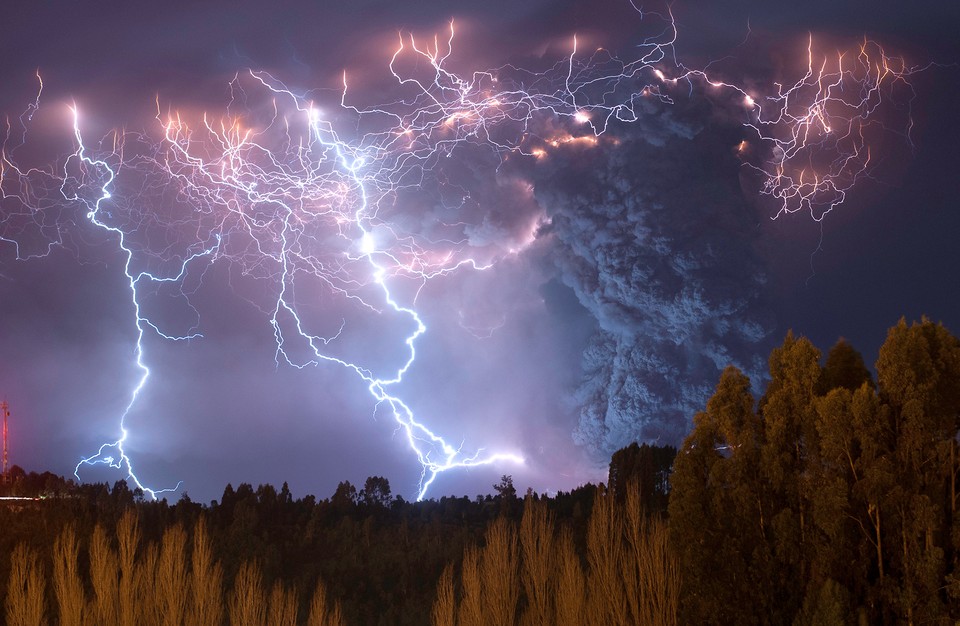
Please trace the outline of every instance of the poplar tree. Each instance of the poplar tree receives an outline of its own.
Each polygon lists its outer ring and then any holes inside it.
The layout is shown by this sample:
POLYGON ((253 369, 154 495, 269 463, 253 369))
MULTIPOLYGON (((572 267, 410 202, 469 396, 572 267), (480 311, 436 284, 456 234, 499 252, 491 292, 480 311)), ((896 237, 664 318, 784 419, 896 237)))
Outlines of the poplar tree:
POLYGON ((819 438, 817 433, 815 400, 818 383, 821 379, 820 352, 807 338, 795 336, 789 331, 782 345, 771 352, 769 363, 771 377, 760 405, 763 433, 760 460, 761 472, 766 481, 765 489, 757 496, 766 501, 767 521, 765 535, 774 557, 771 570, 779 573, 765 585, 768 594, 766 608, 777 621, 788 621, 799 610, 803 597, 803 586, 795 581, 807 581, 809 573, 808 567, 813 547, 809 503, 819 489, 813 469, 819 464, 819 438))
POLYGON ((891 496, 892 530, 898 535, 897 548, 893 563, 902 578, 893 601, 899 616, 910 624, 938 619, 946 613, 945 597, 941 593, 948 564, 956 568, 956 490, 958 421, 960 417, 960 342, 942 326, 925 319, 908 327, 902 318, 889 332, 876 364, 882 399, 890 406, 896 433, 897 483, 891 496))
POLYGON ((104 624, 117 624, 119 617, 119 570, 116 552, 112 549, 105 530, 99 523, 94 529, 90 543, 89 557, 90 565, 90 579, 94 594, 90 611, 97 622, 104 624))
POLYGON ((37 553, 25 544, 21 543, 14 548, 10 558, 10 574, 5 605, 6 623, 10 626, 45 626, 47 622, 46 617, 45 581, 37 553))
POLYGON ((53 577, 53 585, 58 608, 59 622, 62 626, 81 626, 84 622, 84 611, 86 602, 82 579, 80 575, 78 559, 79 547, 77 538, 73 526, 68 526, 57 539, 54 546, 53 577))
POLYGON ((755 624, 771 609, 759 589, 771 584, 769 565, 772 559, 764 538, 769 531, 769 513, 760 491, 759 461, 761 437, 760 422, 754 411, 749 379, 731 365, 725 369, 705 411, 694 416, 694 429, 684 441, 677 455, 671 480, 669 511, 671 540, 683 574, 680 623, 729 624, 755 624))

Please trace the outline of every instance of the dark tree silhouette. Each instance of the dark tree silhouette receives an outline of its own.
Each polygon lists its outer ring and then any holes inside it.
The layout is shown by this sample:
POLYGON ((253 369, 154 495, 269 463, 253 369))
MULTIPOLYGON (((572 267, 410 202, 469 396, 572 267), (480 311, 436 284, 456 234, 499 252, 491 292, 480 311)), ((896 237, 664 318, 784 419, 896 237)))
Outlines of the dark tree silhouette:
POLYGON ((608 476, 608 486, 618 503, 623 503, 626 496, 628 485, 634 480, 638 481, 643 508, 649 513, 666 511, 671 469, 678 450, 674 447, 644 444, 640 445, 636 442, 615 452, 611 459, 608 476))
POLYGON ((391 503, 391 490, 389 482, 386 478, 379 476, 371 476, 366 479, 364 486, 359 496, 360 501, 364 504, 371 507, 388 508, 391 503))

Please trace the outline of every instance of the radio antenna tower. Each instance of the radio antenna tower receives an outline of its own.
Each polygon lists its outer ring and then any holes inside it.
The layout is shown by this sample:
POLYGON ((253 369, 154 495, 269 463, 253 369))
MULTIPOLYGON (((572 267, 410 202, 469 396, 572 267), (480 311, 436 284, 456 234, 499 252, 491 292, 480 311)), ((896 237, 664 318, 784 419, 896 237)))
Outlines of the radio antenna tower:
POLYGON ((2 413, 3 423, 3 445, 2 468, 2 477, 4 483, 7 479, 8 459, 8 418, 10 414, 7 401, 5 400, 0 401, 0 413, 2 413))

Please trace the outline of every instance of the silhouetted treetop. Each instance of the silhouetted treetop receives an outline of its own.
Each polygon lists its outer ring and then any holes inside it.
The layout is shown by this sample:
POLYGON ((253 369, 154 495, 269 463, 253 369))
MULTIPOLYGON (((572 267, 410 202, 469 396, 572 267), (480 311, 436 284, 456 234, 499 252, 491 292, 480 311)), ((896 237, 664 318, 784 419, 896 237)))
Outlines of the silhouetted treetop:
POLYGON ((870 373, 864 363, 862 355, 854 349, 852 345, 841 337, 829 351, 817 385, 817 391, 819 395, 825 395, 831 390, 839 388, 854 391, 867 382, 871 387, 875 386, 870 373))

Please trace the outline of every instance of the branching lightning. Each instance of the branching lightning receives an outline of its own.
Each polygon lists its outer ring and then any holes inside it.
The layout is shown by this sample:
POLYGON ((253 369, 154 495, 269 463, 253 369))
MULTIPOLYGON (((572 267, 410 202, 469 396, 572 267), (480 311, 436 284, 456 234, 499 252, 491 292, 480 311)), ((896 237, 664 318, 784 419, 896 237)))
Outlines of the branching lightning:
MULTIPOLYGON (((777 93, 766 98, 772 105, 770 114, 758 109, 756 119, 749 125, 768 146, 771 156, 764 167, 758 168, 765 179, 761 193, 774 199, 778 205, 777 216, 804 210, 817 222, 843 202, 860 177, 869 175, 871 163, 869 132, 872 126, 903 134, 909 143, 911 126, 910 107, 915 96, 908 77, 925 68, 907 66, 903 59, 888 56, 876 42, 865 39, 855 52, 838 52, 834 59, 814 57, 812 35, 807 46, 807 70, 802 78, 789 87, 777 83, 777 93), (905 111, 901 127, 886 125, 881 109, 893 89, 903 89, 905 111)), ((745 105, 760 107, 745 92, 745 105)))
MULTIPOLYGON (((70 108, 75 150, 50 171, 20 167, 16 155, 43 91, 18 120, 24 134, 16 140, 9 119, 0 164, 0 239, 15 246, 18 260, 45 255, 63 242, 67 206, 77 207, 82 219, 112 238, 123 255, 137 337, 135 359, 140 375, 119 422, 120 436, 76 464, 77 476, 84 465, 103 464, 118 468, 151 497, 168 490, 145 487, 124 447, 128 434, 126 419, 150 376, 143 345, 148 332, 173 342, 201 338, 196 328, 184 333, 168 332, 144 310, 144 292, 171 284, 189 301, 185 282, 218 261, 271 285, 271 300, 266 310, 276 343, 275 361, 298 369, 332 363, 353 372, 366 385, 377 410, 386 409, 422 468, 416 498, 423 498, 437 476, 448 470, 502 462, 523 463, 523 457, 511 452, 462 451, 418 418, 396 390, 416 360, 416 343, 428 329, 416 307, 421 290, 429 281, 461 271, 483 271, 497 260, 492 254, 479 259, 463 237, 434 241, 400 227, 394 217, 402 198, 443 173, 444 160, 468 145, 486 150, 501 162, 510 156, 545 159, 568 143, 597 146, 618 141, 607 133, 612 124, 640 120, 650 101, 669 104, 685 89, 720 90, 728 106, 732 95, 756 146, 745 140, 738 148, 761 156, 746 163, 764 178, 760 193, 775 199, 774 217, 805 210, 817 221, 842 203, 852 186, 870 171, 869 127, 883 124, 881 113, 896 87, 910 90, 908 77, 921 69, 889 56, 874 42, 864 41, 854 53, 818 58, 809 39, 806 74, 792 85, 775 84, 774 94, 762 95, 676 63, 674 49, 677 33, 672 15, 653 15, 665 25, 660 36, 642 41, 637 58, 624 62, 602 49, 583 56, 574 37, 570 54, 549 70, 535 73, 510 65, 463 75, 452 70, 454 22, 446 38, 427 45, 402 34, 387 66, 399 93, 392 103, 370 106, 355 104, 347 74, 331 115, 266 72, 248 71, 229 82, 233 98, 223 117, 205 115, 191 123, 178 113, 156 113, 161 136, 117 131, 93 148, 86 144, 77 107, 70 108), (335 350, 346 324, 324 330, 307 317, 301 302, 317 289, 405 326, 403 360, 384 374, 335 350), (115 197, 123 177, 139 199, 152 193, 188 209, 182 215, 144 209, 115 197), (36 253, 20 248, 28 230, 48 243, 36 253), (152 228, 163 229, 177 240, 159 246, 145 234, 152 228)), ((909 136, 909 114, 905 126, 893 130, 909 136)))

